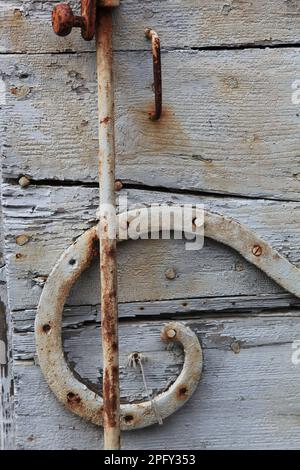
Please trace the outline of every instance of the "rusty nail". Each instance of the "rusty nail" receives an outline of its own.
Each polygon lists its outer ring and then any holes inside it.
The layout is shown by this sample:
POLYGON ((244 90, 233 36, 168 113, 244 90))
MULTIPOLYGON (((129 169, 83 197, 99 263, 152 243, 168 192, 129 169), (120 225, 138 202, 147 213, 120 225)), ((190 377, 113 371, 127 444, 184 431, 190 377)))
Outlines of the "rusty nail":
POLYGON ((155 113, 150 113, 150 118, 152 121, 156 121, 160 119, 162 111, 162 82, 161 59, 161 52, 160 39, 158 35, 155 31, 148 27, 145 31, 145 36, 152 41, 153 68, 154 79, 155 97, 155 113))
POLYGON ((20 186, 24 188, 29 186, 30 184, 30 179, 26 176, 22 176, 19 180, 18 182, 20 186))
POLYGON ((52 25, 55 33, 60 36, 66 36, 70 34, 73 27, 80 27, 82 36, 85 40, 89 41, 94 38, 96 25, 96 0, 81 0, 81 16, 74 15, 71 5, 62 3, 55 6, 52 13, 52 25))
POLYGON ((14 16, 17 18, 21 18, 22 16, 22 12, 21 10, 16 8, 14 11, 14 16))
POLYGON ((17 245, 22 246, 28 243, 29 241, 29 237, 23 234, 21 235, 19 235, 16 237, 16 241, 17 245))
POLYGON ((170 280, 174 280, 176 278, 176 274, 177 274, 175 269, 173 268, 168 268, 170 269, 166 270, 165 275, 166 279, 170 280))
POLYGON ((252 250, 253 255, 257 257, 261 256, 262 254, 262 247, 259 245, 255 245, 252 250))
POLYGON ((241 346, 239 341, 234 341, 230 346, 232 351, 236 354, 238 354, 240 352, 241 346))
POLYGON ((120 191, 123 187, 123 185, 121 181, 119 180, 118 179, 115 183, 115 189, 116 191, 120 191))

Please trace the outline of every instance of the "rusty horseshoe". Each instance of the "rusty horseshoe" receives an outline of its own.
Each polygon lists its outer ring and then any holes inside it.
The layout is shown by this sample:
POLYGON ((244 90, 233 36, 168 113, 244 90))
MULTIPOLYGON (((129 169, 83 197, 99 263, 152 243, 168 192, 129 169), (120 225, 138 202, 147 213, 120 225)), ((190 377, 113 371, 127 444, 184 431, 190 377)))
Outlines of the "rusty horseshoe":
MULTIPOLYGON (((103 402, 101 397, 77 379, 69 367, 63 354, 61 334, 62 326, 62 316, 64 305, 71 288, 84 270, 88 268, 97 253, 98 235, 97 227, 93 227, 82 235, 66 250, 53 269, 44 287, 39 304, 35 324, 35 333, 37 352, 41 369, 50 387, 60 401, 76 414, 96 424, 102 425, 103 402)), ((204 211, 204 224, 205 236, 231 247, 287 290, 300 298, 300 270, 250 230, 234 220, 215 213, 204 211)), ((185 403, 195 390, 201 375, 202 367, 202 351, 196 335, 189 329, 180 323, 173 322, 165 326, 161 337, 167 341, 179 341, 183 346, 185 353, 185 360, 182 372, 174 384, 165 392, 155 397, 154 402, 160 416, 164 419, 174 412, 185 403)), ((126 431, 148 426, 157 422, 157 416, 152 402, 148 401, 141 404, 121 404, 121 428, 126 431)), ((138 218, 143 231, 141 235, 150 231, 149 208, 142 208, 122 213, 118 217, 118 242, 129 240, 131 227, 138 218)), ((174 216, 171 229, 175 232, 182 229, 175 212, 182 213, 182 207, 172 206, 174 216)), ((203 220, 203 212, 191 207, 189 216, 197 228, 197 220, 203 220)), ((156 226, 151 225, 151 233, 161 232, 163 217, 154 217, 157 222, 156 226)), ((157 212, 165 209, 157 207, 157 212)))

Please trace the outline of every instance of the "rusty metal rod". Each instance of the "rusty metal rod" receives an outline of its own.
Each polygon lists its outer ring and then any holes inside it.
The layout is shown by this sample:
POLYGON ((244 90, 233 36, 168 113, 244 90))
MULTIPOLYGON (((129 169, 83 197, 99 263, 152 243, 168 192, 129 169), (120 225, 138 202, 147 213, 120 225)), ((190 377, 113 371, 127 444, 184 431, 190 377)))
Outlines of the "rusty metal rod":
POLYGON ((159 120, 161 116, 162 112, 162 83, 161 60, 161 54, 160 39, 158 35, 155 31, 150 28, 146 28, 145 33, 146 37, 151 40, 152 45, 153 65, 154 82, 155 98, 155 113, 150 113, 150 119, 154 121, 159 120))
POLYGON ((118 323, 117 282, 116 237, 115 186, 115 153, 114 130, 114 101, 112 61, 112 18, 110 8, 98 10, 96 30, 96 39, 98 86, 99 122, 99 176, 100 198, 100 220, 99 225, 100 255, 101 299, 101 315, 103 358, 103 408, 104 446, 106 450, 120 450, 120 407, 119 374, 118 323))

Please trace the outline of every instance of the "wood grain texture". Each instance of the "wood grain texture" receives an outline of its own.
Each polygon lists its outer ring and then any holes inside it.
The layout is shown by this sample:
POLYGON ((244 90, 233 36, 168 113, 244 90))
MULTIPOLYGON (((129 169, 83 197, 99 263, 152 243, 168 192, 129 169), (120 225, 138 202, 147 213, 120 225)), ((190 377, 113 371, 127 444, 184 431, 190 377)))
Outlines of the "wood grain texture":
MULTIPOLYGON (((148 112, 153 109, 151 54, 143 52, 115 53, 116 98, 117 177, 127 182, 159 187, 290 200, 300 200, 299 154, 300 136, 299 106, 292 104, 292 84, 300 74, 300 59, 298 49, 280 49, 225 51, 176 51, 163 54, 164 86, 164 116, 156 124, 149 120, 148 112)), ((53 179, 92 182, 97 181, 97 125, 95 59, 94 54, 72 55, 43 55, 20 57, 17 64, 14 55, 2 58, 1 69, 7 88, 7 103, 0 123, 5 130, 3 153, 3 170, 5 178, 17 178, 24 173, 36 180, 53 179)))
MULTIPOLYGON (((205 0, 143 0, 143 2, 134 0, 122 0, 120 6, 114 12, 115 29, 114 40, 116 50, 132 50, 149 49, 143 33, 146 27, 150 26, 156 29, 161 36, 163 47, 168 49, 250 45, 296 44, 299 40, 299 2, 290 0, 266 0, 263 4, 258 0, 247 1, 205 0)), ((0 52, 34 53, 43 52, 85 51, 94 49, 94 44, 82 41, 78 29, 66 38, 59 38, 52 32, 50 17, 51 10, 58 1, 0 0, 0 27, 2 32, 0 40, 0 52)), ((72 0, 68 2, 78 10, 78 1, 72 0)))
MULTIPOLYGON (((11 326, 11 318, 9 314, 7 291, 7 281, 4 250, 4 242, 3 219, 2 206, 0 200, 0 287, 0 451, 14 448, 14 424, 13 399, 14 401, 13 390, 12 357, 11 326)), ((0 167, 0 194, 1 196, 2 176, 0 167)))
MULTIPOLYGON (((282 294, 283 290, 257 269, 228 248, 207 239, 204 249, 198 252, 186 252, 184 240, 140 240, 125 242, 119 246, 118 262, 119 266, 119 299, 121 303, 221 297, 229 297, 228 308, 232 306, 232 297, 241 296, 255 296, 262 299, 262 308, 266 296, 282 294), (175 269, 177 277, 173 280, 166 279, 166 271, 171 268, 175 269)), ((95 224, 95 215, 98 202, 98 190, 94 188, 33 186, 23 189, 16 185, 4 184, 3 189, 3 207, 6 223, 6 252, 9 274, 10 305, 12 310, 36 307, 44 283, 56 261, 67 247, 88 228, 95 224), (18 242, 20 234, 28 237, 28 242, 21 246, 18 242)), ((154 203, 183 204, 204 204, 207 209, 232 217, 248 226, 299 267, 299 230, 300 208, 299 203, 260 200, 194 196, 146 191, 128 190, 118 194, 128 194, 128 208, 154 203)), ((99 304, 98 281, 98 265, 96 260, 90 269, 82 276, 73 289, 67 305, 95 305, 99 304)))
MULTIPOLYGON (((132 185, 143 186, 149 190, 124 189, 120 195, 127 193, 131 207, 158 202, 172 204, 203 203, 207 209, 232 217, 251 228, 296 265, 300 266, 299 106, 292 104, 292 85, 300 76, 299 35, 300 2, 289 0, 244 1, 240 0, 123 0, 114 13, 114 31, 118 178, 132 185), (149 122, 148 113, 153 110, 152 66, 149 42, 144 38, 144 27, 156 28, 162 40, 164 112, 161 122, 149 122), (204 196, 178 194, 178 190, 208 193, 204 196), (150 187, 164 189, 169 192, 151 191, 150 187)), ((6 418, 2 423, 2 447, 24 449, 98 449, 102 447, 102 430, 82 421, 62 407, 51 393, 41 373, 35 351, 33 327, 37 303, 48 275, 64 249, 93 224, 98 203, 97 174, 97 110, 94 44, 82 41, 78 30, 66 38, 58 38, 51 30, 50 13, 57 0, 0 0, 0 76, 6 84, 6 101, 0 117, 4 177, 10 181, 3 185, 2 199, 5 223, 5 257, 0 270, 0 297, 6 299, 6 271, 13 329, 13 361, 15 392, 15 416, 12 409, 11 370, 1 367, 2 398, 0 412, 6 418), (13 180, 25 174, 39 183, 22 189, 13 180)), ((196 332, 204 350, 204 373, 196 394, 186 406, 160 426, 154 426, 141 432, 123 434, 124 449, 266 449, 299 449, 299 366, 292 363, 293 342, 300 340, 300 301, 287 293, 230 249, 211 241, 198 253, 185 251, 183 241, 141 241, 125 243, 119 250, 121 361, 121 394, 126 401, 146 398, 141 374, 126 367, 128 354, 138 349, 146 355, 145 372, 150 389, 155 393, 168 387, 180 370, 183 355, 178 348, 167 349, 158 337, 164 321, 171 318, 182 319, 196 332), (166 270, 175 269, 176 279, 167 279, 166 270)), ((73 288, 64 312, 63 341, 69 363, 89 387, 101 390, 101 357, 98 269, 96 261, 73 288)), ((3 337, 4 322, 0 319, 0 332, 3 337)))
MULTIPOLYGON (((164 426, 155 426, 139 432, 123 433, 123 449, 254 449, 299 448, 299 407, 298 392, 300 384, 297 366, 292 364, 292 342, 299 339, 300 323, 299 311, 278 312, 271 314, 239 318, 206 317, 185 322, 196 332, 204 350, 204 372, 199 386, 194 396, 180 411, 165 421, 164 426)), ((102 447, 102 431, 74 416, 60 405, 49 390, 36 363, 33 333, 15 332, 14 337, 16 394, 17 400, 17 436, 18 448, 33 449, 96 449, 102 447)), ((150 388, 156 392, 168 386, 168 380, 174 380, 181 367, 182 357, 179 350, 165 350, 166 346, 159 340, 159 332, 163 322, 122 323, 120 328, 121 344, 121 378, 123 398, 138 399, 145 395, 139 371, 127 370, 126 365, 128 353, 138 350, 148 357, 145 369, 150 388)), ((71 328, 66 325, 64 332, 64 346, 69 361, 85 382, 99 389, 101 370, 99 325, 92 323, 84 327, 71 328)), ((16 329, 25 312, 15 312, 14 318, 16 329)))

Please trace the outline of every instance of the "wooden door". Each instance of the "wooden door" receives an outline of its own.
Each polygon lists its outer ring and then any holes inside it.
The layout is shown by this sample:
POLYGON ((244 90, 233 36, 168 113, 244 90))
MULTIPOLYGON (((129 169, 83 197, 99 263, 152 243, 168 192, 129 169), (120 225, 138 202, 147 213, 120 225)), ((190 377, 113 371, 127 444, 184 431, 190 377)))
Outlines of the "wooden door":
MULTIPOLYGON (((114 44, 116 140, 118 178, 123 186, 118 195, 127 195, 131 206, 161 202, 171 204, 204 204, 207 209, 232 218, 247 226, 295 265, 300 267, 300 107, 296 90, 300 79, 299 22, 300 2, 279 0, 226 1, 216 0, 124 0, 115 12, 114 44), (162 44, 164 114, 159 122, 152 123, 147 116, 153 105, 151 52, 143 30, 149 25, 159 32, 162 44)), ((2 365, 2 446, 20 449, 101 449, 103 431, 70 413, 56 400, 42 376, 35 351, 34 322, 38 300, 51 269, 64 250, 87 229, 94 225, 98 200, 97 177, 97 106, 94 44, 81 41, 78 30, 63 40, 53 34, 49 15, 56 1, 0 0, 0 75, 6 94, 1 106, 2 152, 2 199, 5 267, 8 302, 1 315, 1 342, 9 347, 2 365)), ((160 329, 167 319, 180 319, 197 333, 204 351, 204 371, 197 391, 189 402, 161 426, 153 426, 142 431, 122 434, 124 449, 178 449, 299 448, 300 332, 300 301, 231 249, 208 239, 200 252, 186 251, 182 240, 145 240, 123 244, 119 251, 121 379, 121 399, 135 402, 147 397, 140 372, 126 367, 129 353, 138 350, 147 356, 145 371, 149 388, 155 393, 167 388, 181 370, 182 352, 177 348, 169 351, 159 339, 160 329)), ((95 262, 74 287, 65 308, 63 335, 64 347, 69 363, 89 386, 100 392, 101 372, 98 272, 95 262)), ((4 276, 0 282, 3 303, 6 297, 4 276)))

